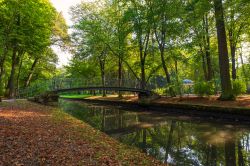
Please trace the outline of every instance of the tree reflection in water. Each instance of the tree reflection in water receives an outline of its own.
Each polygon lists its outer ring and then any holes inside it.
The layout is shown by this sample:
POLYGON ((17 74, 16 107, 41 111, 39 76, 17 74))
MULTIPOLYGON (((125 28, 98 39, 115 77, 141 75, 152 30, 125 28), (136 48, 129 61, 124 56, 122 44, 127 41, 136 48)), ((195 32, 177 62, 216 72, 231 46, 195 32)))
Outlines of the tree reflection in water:
POLYGON ((64 101, 59 103, 63 110, 75 117, 88 123, 94 127, 108 134, 123 143, 141 148, 146 154, 153 156, 159 160, 170 165, 200 165, 209 166, 224 165, 229 166, 240 165, 238 166, 250 165, 249 141, 250 135, 250 128, 240 126, 207 122, 200 120, 194 120, 191 118, 185 118, 176 116, 172 116, 161 113, 137 111, 128 111, 120 109, 103 106, 91 105, 76 102, 64 101))

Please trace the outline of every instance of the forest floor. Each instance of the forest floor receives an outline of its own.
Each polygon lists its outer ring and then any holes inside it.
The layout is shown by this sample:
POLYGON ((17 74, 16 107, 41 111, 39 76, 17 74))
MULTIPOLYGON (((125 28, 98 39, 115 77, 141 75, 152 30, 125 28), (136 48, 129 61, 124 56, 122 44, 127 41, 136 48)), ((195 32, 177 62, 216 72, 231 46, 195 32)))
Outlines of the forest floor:
POLYGON ((140 151, 139 149, 122 144, 103 133, 94 129, 87 124, 72 117, 56 108, 37 104, 23 100, 18 100, 16 101, 4 102, 0 103, 0 165, 72 165, 153 165, 162 165, 160 162, 148 156, 140 151))
MULTIPOLYGON (((189 96, 185 96, 181 98, 179 97, 164 97, 164 96, 158 99, 152 101, 152 103, 165 104, 185 104, 194 105, 209 106, 213 106, 229 108, 249 108, 250 110, 250 95, 245 95, 237 97, 238 98, 234 101, 221 101, 217 100, 218 98, 218 96, 203 97, 193 96, 195 95, 191 95, 189 96)), ((124 96, 123 98, 119 98, 115 95, 111 95, 106 97, 97 96, 86 98, 88 99, 103 100, 122 101, 133 102, 137 102, 138 100, 139 99, 135 96, 124 96)))

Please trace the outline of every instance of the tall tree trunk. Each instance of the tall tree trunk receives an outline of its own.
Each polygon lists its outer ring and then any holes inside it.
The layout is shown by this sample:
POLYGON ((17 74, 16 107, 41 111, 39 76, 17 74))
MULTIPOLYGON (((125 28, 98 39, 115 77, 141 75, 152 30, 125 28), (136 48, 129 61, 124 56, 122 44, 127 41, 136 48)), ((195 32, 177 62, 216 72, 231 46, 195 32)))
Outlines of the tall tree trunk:
POLYGON ((18 57, 17 53, 17 49, 15 46, 13 49, 12 60, 11 71, 8 83, 7 90, 7 97, 12 98, 16 97, 15 96, 15 78, 16 68, 18 64, 17 60, 18 62, 17 55, 18 57))
POLYGON ((232 92, 232 88, 229 71, 229 62, 227 45, 225 28, 223 11, 222 0, 214 0, 215 15, 216 21, 217 36, 218 40, 219 60, 220 75, 221 83, 222 93, 220 97, 220 100, 231 100, 235 99, 235 98, 232 92))
MULTIPOLYGON (((121 57, 119 57, 118 68, 118 87, 121 87, 122 85, 122 61, 121 57)), ((122 97, 122 94, 120 90, 119 93, 119 97, 122 97)))
POLYGON ((143 33, 140 33, 139 38, 139 44, 140 60, 141 76, 141 89, 146 89, 146 80, 145 67, 145 63, 147 55, 148 44, 149 42, 150 31, 149 29, 145 37, 144 42, 142 40, 142 36, 141 34, 143 33), (145 47, 144 45, 143 43, 145 43, 145 47))
MULTIPOLYGON (((104 57, 106 53, 106 50, 104 50, 101 54, 99 58, 98 56, 99 62, 101 75, 102 87, 105 87, 105 81, 106 83, 105 76, 105 57, 104 57)), ((106 95, 106 90, 103 90, 102 93, 103 93, 102 96, 105 97, 106 95)))
POLYGON ((145 60, 142 56, 140 63, 141 69, 141 89, 145 89, 146 87, 146 82, 145 67, 145 60))
MULTIPOLYGON (((166 78, 168 85, 172 84, 171 83, 171 80, 169 72, 167 67, 166 62, 164 56, 165 58, 164 53, 165 55, 164 47, 163 49, 162 47, 160 52, 162 65, 166 78)), ((173 88, 171 86, 169 89, 170 95, 171 97, 175 97, 176 95, 173 88)))
POLYGON ((27 77, 25 83, 25 87, 28 87, 29 85, 35 70, 35 68, 39 60, 39 58, 35 58, 35 59, 30 69, 27 77))
POLYGON ((236 67, 236 46, 231 44, 230 43, 231 54, 232 68, 232 78, 233 80, 237 79, 237 75, 236 70, 237 72, 236 67))
POLYGON ((242 68, 243 73, 246 85, 248 88, 248 78, 244 64, 244 62, 242 54, 242 48, 241 51, 239 55, 240 55, 241 62, 242 68))
MULTIPOLYGON (((102 65, 101 72, 102 86, 103 87, 105 87, 105 70, 104 65, 102 65)), ((102 96, 105 97, 106 95, 106 90, 101 91, 103 92, 102 96)))
POLYGON ((202 65, 204 76, 204 78, 207 82, 208 80, 208 75, 206 62, 204 53, 202 49, 202 47, 200 44, 200 52, 202 59, 202 65))
POLYGON ((0 59, 0 96, 2 96, 4 95, 3 92, 4 94, 3 89, 4 89, 3 82, 4 69, 4 65, 6 57, 8 52, 8 49, 5 45, 2 57, 0 59))
POLYGON ((234 41, 234 37, 232 36, 234 36, 232 28, 229 30, 229 34, 230 50, 231 54, 232 70, 232 79, 236 80, 235 79, 237 78, 236 67, 236 45, 234 41))
POLYGON ((210 81, 211 81, 213 76, 211 75, 213 75, 212 66, 211 60, 210 47, 210 40, 209 29, 208 16, 206 13, 204 17, 205 34, 205 52, 207 64, 207 80, 210 81))
POLYGON ((17 80, 16 85, 17 85, 16 90, 17 90, 16 95, 18 91, 20 86, 19 83, 20 75, 23 62, 23 55, 21 58, 21 61, 19 65, 17 77, 16 82, 17 80))

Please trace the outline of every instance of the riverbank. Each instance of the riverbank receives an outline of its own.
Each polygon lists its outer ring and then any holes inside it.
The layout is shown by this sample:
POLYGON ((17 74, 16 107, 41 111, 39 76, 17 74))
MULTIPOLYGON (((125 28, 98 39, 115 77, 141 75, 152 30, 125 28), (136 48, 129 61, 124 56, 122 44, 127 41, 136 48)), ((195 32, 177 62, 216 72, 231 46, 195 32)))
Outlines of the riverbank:
POLYGON ((182 114, 186 114, 191 116, 195 115, 202 116, 211 116, 215 118, 222 118, 240 121, 240 120, 249 121, 250 123, 250 96, 244 96, 238 97, 236 101, 221 101, 217 100, 217 97, 204 98, 191 96, 189 97, 177 98, 162 97, 159 99, 154 100, 149 103, 142 103, 138 102, 138 98, 134 96, 126 96, 122 98, 119 98, 115 96, 111 96, 105 97, 96 96, 94 97, 90 97, 82 99, 77 100, 82 100, 90 102, 98 102, 106 104, 119 105, 123 105, 137 106, 144 107, 151 110, 164 111, 182 114))
POLYGON ((162 165, 160 162, 139 151, 139 149, 124 145, 103 133, 96 130, 87 124, 74 118, 58 109, 59 108, 45 106, 23 100, 17 100, 19 101, 4 102, 0 103, 0 165, 162 165))

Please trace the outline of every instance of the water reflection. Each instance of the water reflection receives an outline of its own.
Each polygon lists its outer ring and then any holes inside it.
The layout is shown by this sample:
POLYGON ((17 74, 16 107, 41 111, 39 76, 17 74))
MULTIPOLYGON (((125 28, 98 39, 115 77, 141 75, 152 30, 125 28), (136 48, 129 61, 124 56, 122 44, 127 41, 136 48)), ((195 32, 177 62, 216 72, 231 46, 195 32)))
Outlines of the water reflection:
POLYGON ((146 154, 153 156, 159 160, 170 165, 192 165, 196 166, 201 165, 209 166, 224 165, 229 166, 240 165, 238 166, 250 165, 249 141, 250 135, 250 128, 221 123, 210 123, 202 121, 195 121, 187 117, 174 117, 161 113, 157 113, 138 111, 126 111, 121 109, 99 106, 90 105, 81 103, 66 101, 61 101, 60 106, 67 112, 73 116, 88 123, 94 127, 108 134, 123 143, 141 148, 146 154))

